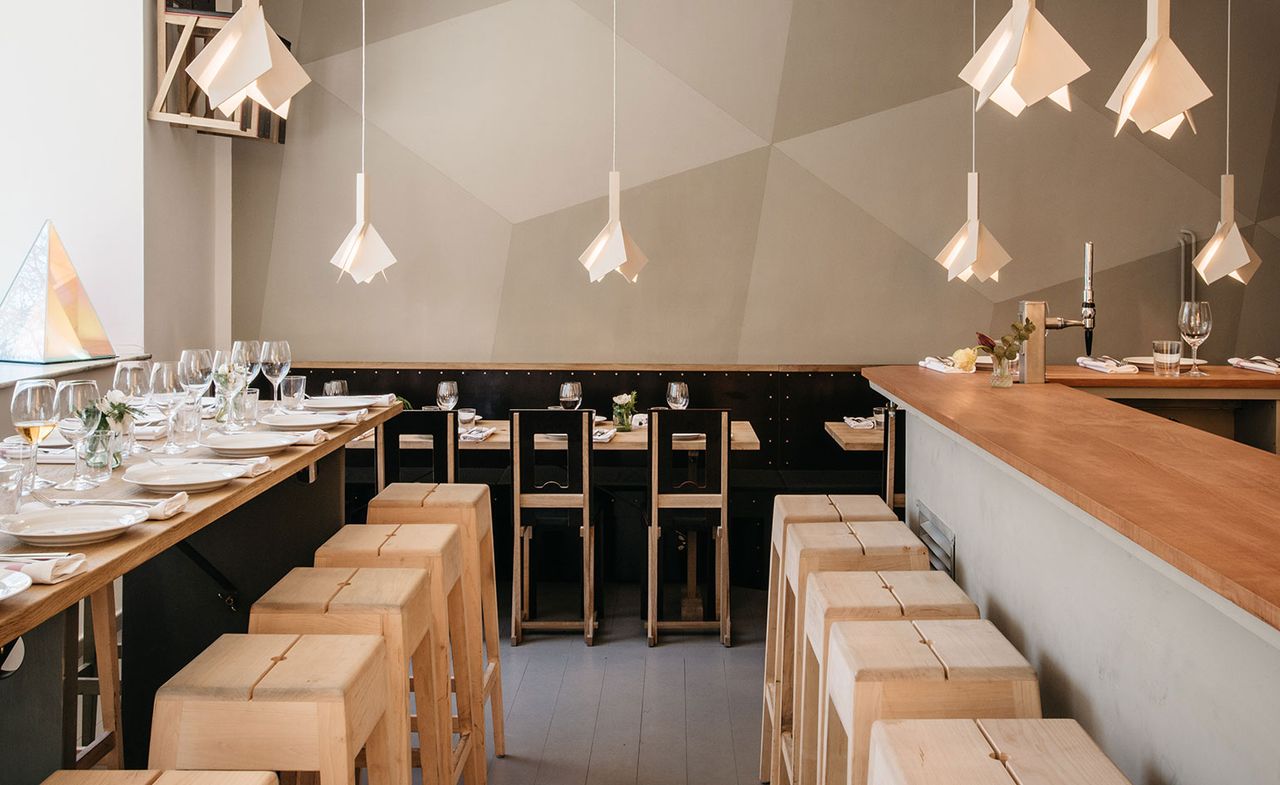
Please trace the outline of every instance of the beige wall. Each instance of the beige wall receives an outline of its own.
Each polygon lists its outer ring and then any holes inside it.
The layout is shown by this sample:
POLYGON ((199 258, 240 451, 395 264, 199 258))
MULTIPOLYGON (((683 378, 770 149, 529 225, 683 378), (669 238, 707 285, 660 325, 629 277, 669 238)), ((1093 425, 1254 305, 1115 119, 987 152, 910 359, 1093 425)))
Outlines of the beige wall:
MULTIPOLYGON (((977 118, 984 219, 1015 258, 996 284, 950 284, 932 258, 963 220, 969 140, 968 91, 956 76, 969 53, 970 3, 932 0, 725 0, 620 2, 618 163, 623 175, 623 219, 652 262, 636 286, 614 277, 592 286, 575 259, 605 220, 609 143, 609 0, 386 0, 369 7, 369 172, 373 220, 401 262, 367 287, 339 282, 327 262, 351 224, 359 132, 359 10, 340 0, 279 0, 266 8, 316 81, 294 100, 285 146, 236 141, 233 158, 233 329, 238 335, 288 336, 299 357, 314 359, 620 361, 897 362, 971 343, 974 331, 996 329, 1012 320, 1019 299, 1044 297, 1056 315, 1078 310, 1082 243, 1095 241, 1098 260, 1099 354, 1147 353, 1150 339, 1173 335, 1178 297, 1177 232, 1190 227, 1206 238, 1216 221, 1218 176, 1223 165, 1225 0, 1174 0, 1173 35, 1218 96, 1195 112, 1200 134, 1182 133, 1172 141, 1115 130, 1105 100, 1144 37, 1142 0, 1047 0, 1038 5, 1094 69, 1074 85, 1074 113, 1045 101, 1015 120, 992 105, 977 118)), ((1280 127, 1277 122, 1280 8, 1268 0, 1236 0, 1233 154, 1241 218, 1266 264, 1248 289, 1226 280, 1207 291, 1218 313, 1207 356, 1280 351, 1274 304, 1280 292, 1280 127)), ((1008 7, 1007 0, 979 0, 979 24, 985 35, 1008 7)), ((1065 360, 1081 351, 1078 333, 1051 336, 1050 356, 1065 360)))

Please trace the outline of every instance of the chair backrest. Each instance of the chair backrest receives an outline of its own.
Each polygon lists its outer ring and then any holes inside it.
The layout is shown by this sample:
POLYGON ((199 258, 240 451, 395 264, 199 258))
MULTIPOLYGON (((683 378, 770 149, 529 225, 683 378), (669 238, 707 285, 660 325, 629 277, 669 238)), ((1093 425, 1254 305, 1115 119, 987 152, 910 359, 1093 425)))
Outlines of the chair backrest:
POLYGON ((592 441, 594 410, 525 409, 510 411, 512 481, 516 508, 533 507, 551 509, 588 508, 591 484, 592 441), (538 462, 538 452, 546 453, 553 450, 565 456, 564 469, 538 462))
POLYGON ((429 410, 408 410, 390 419, 383 426, 383 450, 382 475, 386 483, 402 482, 401 468, 404 463, 401 454, 400 437, 404 435, 428 435, 432 437, 431 462, 431 476, 429 481, 425 476, 411 480, 416 482, 457 483, 458 451, 458 415, 457 411, 429 410))
POLYGON ((729 409, 690 409, 684 410, 654 409, 649 412, 648 440, 650 461, 649 488, 651 503, 654 507, 697 508, 722 507, 729 488, 730 413, 729 409), (693 461, 691 448, 702 451, 702 461, 693 461), (682 503, 678 496, 689 496, 688 503, 682 503))

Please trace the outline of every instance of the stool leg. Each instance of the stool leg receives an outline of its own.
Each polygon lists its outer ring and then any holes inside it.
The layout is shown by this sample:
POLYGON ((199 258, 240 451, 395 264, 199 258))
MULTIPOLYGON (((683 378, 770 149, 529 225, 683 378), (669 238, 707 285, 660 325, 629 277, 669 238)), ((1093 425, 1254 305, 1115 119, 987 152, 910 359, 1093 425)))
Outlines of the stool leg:
POLYGON ((656 520, 649 525, 648 550, 648 593, 647 620, 646 624, 648 643, 650 647, 655 646, 657 642, 658 596, 658 528, 656 520))
POLYGON ((722 522, 717 531, 717 573, 719 580, 717 590, 721 639, 722 645, 726 647, 731 646, 730 591, 728 529, 727 520, 722 522))
POLYGON ((522 636, 521 625, 523 610, 524 560, 524 533, 518 518, 520 510, 516 509, 517 520, 514 531, 513 544, 511 621, 510 637, 512 646, 518 646, 521 642, 522 636))
POLYGON ((180 701, 157 699, 154 704, 153 709, 148 765, 150 769, 164 770, 179 769, 178 753, 179 741, 182 730, 181 718, 182 714, 182 705, 180 701))
POLYGON ((463 769, 463 775, 467 785, 485 785, 487 764, 486 743, 482 719, 483 713, 483 703, 480 695, 481 677, 480 660, 474 656, 478 649, 471 643, 473 632, 467 618, 462 586, 456 586, 448 597, 450 641, 452 652, 460 733, 468 735, 470 748, 463 769))
POLYGON ((120 769, 122 764, 121 710, 120 691, 120 670, 117 643, 116 605, 113 583, 109 583, 90 596, 90 602, 103 725, 105 733, 112 737, 111 749, 104 758, 106 767, 110 769, 120 769))
POLYGON ((495 756, 505 757, 504 702, 502 692, 502 678, 496 584, 496 570, 493 549, 492 531, 480 544, 482 577, 484 637, 489 679, 485 686, 491 710, 495 756))
MULTIPOLYGON (((412 775, 410 744, 410 709, 408 693, 409 678, 408 661, 410 654, 406 649, 403 629, 397 621, 388 624, 383 636, 387 646, 388 658, 388 697, 386 715, 383 720, 388 726, 390 746, 386 751, 392 781, 396 783, 409 782, 412 775)), ((371 749, 366 752, 372 780, 373 754, 371 749)))
MULTIPOLYGON (((354 762, 357 750, 352 749, 351 741, 347 736, 345 707, 340 703, 325 703, 317 706, 317 717, 320 736, 318 769, 320 785, 356 785, 354 762)), ((369 773, 370 785, 391 785, 387 755, 387 710, 383 713, 366 743, 366 761, 369 773)))
MULTIPOLYGON (((366 758, 368 765, 368 775, 369 785, 397 785, 402 782, 409 782, 409 779, 400 780, 393 772, 391 760, 395 746, 402 740, 392 732, 388 714, 376 724, 365 744, 366 758)), ((354 772, 349 762, 345 769, 352 777, 354 783, 354 772)), ((405 691, 406 684, 401 683, 401 692, 405 691)))
POLYGON ((446 604, 433 586, 430 628, 413 657, 413 683, 416 700, 421 767, 424 785, 446 785, 449 781, 452 757, 448 649, 448 617, 446 604))
POLYGON ((771 547, 768 580, 764 680, 762 703, 762 715, 759 772, 759 781, 768 782, 770 777, 772 764, 771 750, 772 746, 772 717, 769 704, 768 693, 776 683, 776 648, 777 622, 781 574, 781 560, 779 554, 771 547))
POLYGON ((589 647, 594 644, 594 618, 595 614, 594 601, 595 597, 593 528, 589 520, 584 520, 581 530, 582 547, 583 581, 584 641, 589 647))

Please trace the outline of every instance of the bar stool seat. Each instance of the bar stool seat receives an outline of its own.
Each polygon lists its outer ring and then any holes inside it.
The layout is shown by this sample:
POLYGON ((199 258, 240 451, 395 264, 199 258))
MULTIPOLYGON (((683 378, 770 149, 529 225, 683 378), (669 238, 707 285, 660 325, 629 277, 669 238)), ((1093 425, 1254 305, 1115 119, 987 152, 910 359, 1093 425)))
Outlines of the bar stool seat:
MULTIPOLYGON (((772 768, 770 774, 771 781, 779 782, 783 769, 782 736, 792 731, 796 670, 802 651, 806 612, 808 579, 814 573, 826 571, 927 570, 929 566, 925 545, 901 522, 840 522, 836 523, 812 523, 790 527, 787 531, 778 617, 780 625, 776 637, 777 679, 773 686, 770 735, 772 768)), ((766 710, 770 702, 766 694, 766 710)))
POLYGON ((784 731, 782 741, 783 774, 793 783, 816 784, 826 730, 826 700, 827 654, 831 628, 836 622, 849 621, 945 619, 978 619, 980 615, 976 604, 943 572, 921 570, 916 571, 842 572, 817 572, 808 577, 804 633, 792 713, 794 737, 784 731))
POLYGON ((505 739, 495 561, 490 493, 488 485, 476 484, 393 483, 384 488, 368 505, 367 522, 373 524, 426 524, 449 523, 458 525, 462 539, 463 577, 467 589, 466 598, 474 629, 483 631, 484 656, 483 697, 491 709, 495 756, 505 756, 505 739))
MULTIPOLYGON (((456 782, 459 771, 469 784, 484 785, 486 773, 486 757, 480 688, 482 668, 479 630, 474 629, 466 610, 461 539, 457 525, 368 524, 344 526, 316 550, 315 567, 414 568, 429 572, 430 630, 444 630, 445 634, 430 636, 432 649, 431 662, 447 662, 450 650, 454 652, 452 673, 457 697, 457 743, 452 746, 452 756, 448 764, 449 782, 456 782)), ((433 682, 430 694, 448 704, 449 688, 448 671, 430 671, 433 682)))
POLYGON ((828 652, 826 770, 819 772, 820 781, 862 785, 867 782, 871 728, 878 719, 1040 718, 1038 682, 1033 668, 988 620, 931 620, 927 621, 859 621, 835 623, 831 630, 828 652))
POLYGON ((954 720, 902 720, 877 722, 872 730, 870 785, 932 785, 943 782, 975 785, 1129 785, 1129 781, 1073 719, 958 719, 954 720))
POLYGON ((85 771, 57 771, 44 780, 42 785, 277 785, 278 780, 275 772, 180 771, 132 770, 128 771, 89 770, 85 771))
POLYGON ((873 495, 782 494, 775 497, 771 534, 768 583, 765 656, 761 744, 760 781, 768 781, 771 775, 775 748, 772 726, 774 684, 778 681, 776 657, 778 628, 778 616, 787 530, 791 525, 798 524, 841 522, 845 515, 853 516, 848 520, 869 521, 894 521, 898 519, 893 511, 880 497, 873 495))
POLYGON ((387 716, 386 646, 381 636, 363 635, 223 635, 161 687, 155 697, 149 765, 156 769, 318 771, 322 785, 354 784, 354 763, 362 746, 367 751, 370 785, 392 785, 394 737, 387 716))

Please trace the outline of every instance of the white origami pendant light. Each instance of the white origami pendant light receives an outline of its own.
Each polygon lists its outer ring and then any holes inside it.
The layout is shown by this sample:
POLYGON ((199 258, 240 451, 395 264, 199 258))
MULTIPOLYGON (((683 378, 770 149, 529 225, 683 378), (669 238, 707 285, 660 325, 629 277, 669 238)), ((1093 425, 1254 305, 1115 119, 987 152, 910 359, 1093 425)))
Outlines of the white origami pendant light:
POLYGON ((291 98, 310 82, 310 78, 268 23, 259 0, 244 0, 240 8, 192 61, 185 71, 208 95, 209 103, 229 117, 247 97, 283 118, 287 118, 291 98))
POLYGON ((1193 262, 1194 267, 1206 283, 1212 283, 1223 277, 1229 277, 1247 285, 1261 264, 1260 258, 1242 235, 1235 218, 1234 201, 1234 176, 1230 174, 1230 94, 1231 56, 1231 0, 1228 0, 1226 94, 1227 127, 1226 132, 1226 171, 1221 178, 1221 206, 1220 219, 1215 232, 1193 262))
POLYGON ((977 104, 979 109, 990 99, 1016 117, 1027 107, 1047 97, 1070 111, 1071 107, 1068 85, 1090 70, 1086 64, 1036 7, 1035 0, 1013 0, 1012 7, 961 72, 959 76, 979 93, 977 104))
POLYGON ((395 257, 368 218, 367 188, 365 170, 366 127, 365 110, 366 80, 365 0, 361 2, 361 103, 360 107, 361 123, 361 166, 356 178, 355 223, 330 261, 340 269, 339 281, 344 273, 349 274, 358 283, 368 283, 379 274, 386 278, 385 269, 396 263, 395 257))
POLYGON ((1170 0, 1148 0, 1146 40, 1106 104, 1107 108, 1118 113, 1115 135, 1119 134, 1127 121, 1132 120, 1142 132, 1152 131, 1165 138, 1171 138, 1184 121, 1195 131, 1189 109, 1211 97, 1212 93, 1170 37, 1170 0))
POLYGON ((612 80, 613 105, 612 116, 612 164, 609 180, 609 215, 607 223, 579 258, 580 263, 587 269, 591 283, 600 281, 611 272, 616 271, 629 282, 635 283, 641 270, 649 262, 623 226, 620 217, 620 174, 617 170, 616 156, 617 118, 617 0, 613 1, 613 47, 612 80))

